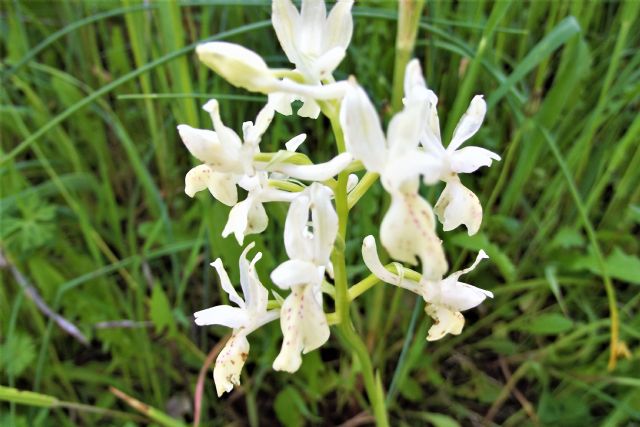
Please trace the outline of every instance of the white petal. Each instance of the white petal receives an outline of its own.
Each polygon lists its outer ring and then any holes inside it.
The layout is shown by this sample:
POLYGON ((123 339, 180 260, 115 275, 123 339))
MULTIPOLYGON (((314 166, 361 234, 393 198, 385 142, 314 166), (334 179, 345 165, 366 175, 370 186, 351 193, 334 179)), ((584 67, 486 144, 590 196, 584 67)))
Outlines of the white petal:
MULTIPOLYGON (((231 301, 237 304, 240 308, 245 308, 245 301, 240 297, 232 284, 220 258, 219 258, 209 265, 215 268, 217 272, 219 277, 220 283, 224 291, 228 294, 231 301)), ((243 290, 244 293, 244 287, 243 290)))
POLYGON ((262 253, 258 252, 249 263, 247 256, 248 252, 256 245, 252 241, 243 251, 240 256, 239 264, 240 274, 240 280, 247 309, 253 315, 266 312, 268 297, 268 290, 263 286, 258 277, 255 269, 255 265, 262 257, 262 253))
POLYGON ((459 335, 463 328, 465 321, 464 317, 460 312, 454 311, 442 306, 431 304, 427 304, 424 311, 433 318, 434 322, 428 332, 427 341, 433 341, 438 340, 445 336, 448 333, 455 335, 459 335))
POLYGON ((324 266, 329 262, 329 258, 333 248, 338 231, 338 216, 331 202, 332 192, 328 187, 318 183, 313 183, 308 189, 311 195, 310 199, 312 208, 313 239, 314 247, 314 263, 320 266, 324 266))
POLYGON ((425 302, 447 307, 456 311, 464 311, 480 305, 487 297, 494 297, 491 292, 455 280, 457 279, 452 275, 441 281, 425 281, 425 302))
POLYGON ((318 58, 315 62, 315 67, 318 74, 318 78, 322 80, 328 78, 338 66, 345 56, 346 52, 344 48, 340 47, 333 47, 318 58))
POLYGON ((256 144, 260 142, 262 136, 266 131, 273 119, 275 111, 273 106, 268 102, 259 112, 256 118, 255 125, 250 122, 250 126, 248 126, 243 136, 244 136, 245 143, 251 143, 256 144))
POLYGON ((353 4, 353 0, 338 0, 330 12, 327 19, 325 29, 325 45, 328 49, 338 46, 346 50, 351 40, 353 29, 353 19, 351 13, 351 9, 353 4))
POLYGON ((441 160, 429 153, 416 149, 403 154, 390 160, 387 164, 381 177, 381 181, 385 189, 389 192, 400 191, 409 188, 413 188, 420 175, 422 174, 424 182, 430 185, 436 183, 441 175, 443 165, 441 160))
POLYGON ((317 57, 322 53, 323 45, 324 27, 326 19, 326 8, 324 0, 302 0, 300 15, 301 20, 300 25, 300 30, 297 35, 298 40, 298 44, 301 48, 303 55, 307 55, 313 57, 317 57))
POLYGON ((378 256, 375 239, 371 234, 363 239, 362 254, 365 264, 372 273, 381 280, 387 283, 401 287, 422 296, 423 294, 423 287, 419 284, 411 280, 404 278, 392 273, 383 266, 378 256))
MULTIPOLYGON (((210 114, 213 124, 215 130, 221 145, 222 145, 228 150, 233 150, 237 153, 242 146, 242 142, 239 136, 233 130, 226 126, 224 124, 221 119, 219 109, 219 104, 216 99, 211 99, 201 108, 210 114)), ((236 157, 240 156, 236 153, 236 157)))
POLYGON ((298 286, 309 284, 318 284, 322 281, 323 273, 323 269, 310 262, 296 259, 292 259, 284 262, 271 272, 271 279, 276 285, 282 289, 287 289, 298 286))
POLYGON ((201 62, 212 69, 234 86, 241 87, 254 92, 268 93, 273 91, 278 80, 274 76, 262 58, 254 52, 239 45, 226 42, 208 42, 197 46, 196 52, 201 62))
POLYGON ((412 97, 416 90, 426 89, 426 84, 422 72, 419 60, 414 57, 407 65, 405 69, 404 82, 404 96, 408 99, 412 97))
POLYGON ((490 166, 493 160, 500 161, 501 159, 499 155, 483 148, 473 146, 469 146, 455 151, 450 156, 451 170, 456 173, 471 173, 483 166, 490 166))
POLYGON ((425 149, 441 157, 445 156, 446 151, 442 143, 437 108, 438 99, 435 93, 428 89, 426 94, 427 108, 426 120, 424 124, 421 142, 425 149))
POLYGON ((285 220, 284 235, 284 242, 286 251, 290 259, 297 259, 309 261, 313 260, 312 246, 307 230, 309 215, 310 200, 307 192, 299 194, 291 203, 285 220))
POLYGON ((248 355, 250 347, 248 340, 244 334, 233 334, 225 345, 218 356, 215 363, 213 375, 218 398, 224 393, 232 390, 235 385, 240 385, 240 375, 246 359, 248 355))
POLYGON ((482 207, 478 198, 472 191, 462 185, 459 179, 456 177, 449 180, 446 185, 435 206, 435 211, 439 220, 443 225, 444 231, 451 231, 463 223, 466 227, 469 235, 473 235, 477 233, 482 221, 482 207))
POLYGON ((280 371, 294 372, 298 370, 302 361, 300 353, 306 353, 319 347, 328 340, 330 333, 329 327, 321 305, 316 298, 313 287, 308 285, 306 286, 292 287, 292 292, 285 300, 281 309, 281 327, 283 335, 283 342, 281 350, 273 364, 274 369, 280 371))
POLYGON ((300 29, 300 17, 296 8, 290 0, 274 0, 272 3, 272 23, 278 39, 283 50, 291 62, 295 64, 299 62, 299 55, 296 46, 296 41, 298 33, 300 29))
POLYGON ((195 319, 195 323, 200 326, 209 325, 219 325, 231 328, 238 328, 247 324, 249 319, 245 310, 241 308, 233 307, 226 305, 219 305, 194 313, 195 319))
MULTIPOLYGON (((484 250, 480 250, 476 258, 471 266, 467 268, 451 274, 449 277, 455 277, 456 280, 462 275, 466 274, 471 271, 475 269, 480 262, 484 259, 489 259, 489 257, 484 250)), ((484 291, 487 292, 489 291, 484 291)))
POLYGON ((426 114, 426 103, 417 101, 410 103, 400 112, 395 115, 389 124, 387 132, 387 138, 389 150, 389 157, 395 157, 405 153, 414 151, 419 144, 419 140, 423 130, 423 121, 426 114))
POLYGON ((435 224, 431 206, 416 193, 393 193, 391 205, 384 218, 381 225, 380 238, 384 247, 393 258, 412 264, 416 264, 416 255, 420 258, 422 265, 422 273, 426 278, 440 280, 448 268, 441 242, 435 232, 435 224))
POLYGON ((262 203, 255 201, 252 197, 248 197, 245 200, 235 205, 230 211, 227 223, 222 233, 222 237, 227 237, 232 232, 241 246, 245 235, 259 233, 265 230, 268 223, 268 219, 262 203))
POLYGON ((481 95, 476 95, 472 100, 469 107, 460 120, 454 131, 452 139, 446 150, 450 152, 450 153, 458 149, 463 143, 474 135, 479 129, 484 119, 486 112, 486 103, 481 95))
POLYGON ((350 164, 353 159, 350 153, 342 153, 327 162, 313 165, 299 165, 284 163, 278 163, 269 167, 269 171, 282 173, 290 177, 306 181, 325 181, 336 175, 346 168, 350 164))
POLYGON ((306 140, 307 135, 304 133, 294 137, 285 143, 285 148, 289 151, 295 152, 300 145, 306 140))
POLYGON ((426 294, 425 295, 425 301, 450 308, 457 311, 464 311, 477 306, 481 303, 488 297, 493 298, 493 294, 489 291, 478 288, 459 281, 459 277, 475 269, 482 259, 488 258, 485 252, 481 250, 472 265, 465 269, 457 271, 451 274, 445 279, 436 282, 430 281, 425 281, 426 294))
POLYGON ((355 159, 362 161, 367 170, 379 173, 383 170, 387 155, 386 143, 377 112, 363 89, 355 84, 351 84, 342 102, 340 114, 340 120, 343 130, 347 149, 355 159))
POLYGON ((183 142, 192 155, 202 162, 205 163, 213 163, 219 160, 220 154, 224 155, 224 153, 217 136, 216 132, 209 130, 198 129, 187 125, 179 125, 177 129, 183 142))
POLYGON ((493 294, 490 292, 480 288, 475 287, 465 283, 459 282, 455 282, 453 285, 448 287, 443 290, 442 295, 443 304, 458 311, 465 311, 479 305, 488 297, 492 298, 493 294))

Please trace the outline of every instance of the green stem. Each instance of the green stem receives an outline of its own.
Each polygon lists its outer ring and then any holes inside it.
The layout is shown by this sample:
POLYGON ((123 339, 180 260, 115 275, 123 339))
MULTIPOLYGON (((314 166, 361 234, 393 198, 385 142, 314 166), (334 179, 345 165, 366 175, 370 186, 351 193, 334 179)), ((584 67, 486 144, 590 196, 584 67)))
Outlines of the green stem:
MULTIPOLYGON (((369 276, 349 288, 348 293, 349 300, 352 301, 380 282, 379 278, 373 274, 370 274, 369 276)), ((402 266, 402 271, 399 271, 398 264, 394 262, 386 265, 385 268, 390 272, 398 275, 402 274, 406 278, 418 282, 420 281, 422 277, 420 273, 402 266)))
POLYGON ((343 321, 338 326, 342 336, 348 345, 349 349, 352 350, 361 367, 366 391, 372 406, 377 427, 389 426, 388 418, 385 405, 384 393, 381 386, 377 386, 370 357, 367 348, 361 338, 355 331, 351 325, 343 321))
MULTIPOLYGON (((338 226, 338 235, 332 255, 332 260, 334 271, 336 318, 338 328, 346 343, 349 350, 353 351, 360 364, 368 397, 372 406, 377 426, 389 426, 384 399, 384 393, 381 386, 377 386, 374 374, 372 363, 365 345, 350 323, 349 308, 348 280, 347 276, 345 257, 345 247, 349 210, 347 192, 348 172, 343 172, 338 175, 337 185, 335 189, 335 202, 339 221, 338 226)), ((345 151, 344 135, 338 117, 339 107, 333 104, 332 108, 322 108, 330 120, 338 151, 340 153, 345 151)))
POLYGON ((348 205, 349 211, 358 202, 360 198, 364 196, 371 186, 378 180, 379 176, 377 173, 367 172, 356 186, 350 193, 348 196, 348 205))
POLYGON ((398 24, 396 38, 396 44, 394 64, 393 89, 392 96, 392 106, 394 111, 398 111, 402 108, 403 86, 405 68, 411 57, 415 44, 417 33, 424 4, 424 0, 400 0, 398 3, 398 24))

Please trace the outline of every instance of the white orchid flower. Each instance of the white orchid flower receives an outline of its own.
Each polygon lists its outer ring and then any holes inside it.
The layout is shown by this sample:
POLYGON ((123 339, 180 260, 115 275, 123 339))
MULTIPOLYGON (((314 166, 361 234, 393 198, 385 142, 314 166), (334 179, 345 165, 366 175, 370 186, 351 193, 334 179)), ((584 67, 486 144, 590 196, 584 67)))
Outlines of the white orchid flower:
POLYGON ((434 279, 440 279, 448 267, 440 241, 435 232, 435 221, 432 208, 418 193, 419 178, 422 174, 425 180, 432 183, 437 181, 440 174, 440 163, 437 158, 418 147, 422 128, 421 119, 426 113, 426 105, 422 102, 407 102, 404 109, 392 118, 385 138, 378 116, 373 105, 361 87, 353 83, 343 100, 340 115, 340 119, 344 132, 347 149, 356 159, 361 161, 367 170, 380 174, 382 185, 392 196, 391 205, 382 222, 380 236, 382 243, 392 257, 407 263, 416 264, 416 256, 420 259, 424 275, 434 279))
POLYGON ((482 208, 478 199, 473 192, 463 186, 458 177, 458 173, 471 173, 483 166, 490 166, 493 160, 500 161, 500 156, 490 151, 480 147, 470 146, 459 148, 462 144, 473 136, 479 129, 486 113, 486 104, 481 94, 473 98, 468 109, 462 117, 455 129, 449 145, 445 148, 441 139, 437 109, 438 98, 433 91, 427 89, 418 60, 414 59, 408 64, 405 75, 405 102, 420 102, 420 98, 427 106, 426 120, 422 120, 423 126, 421 141, 426 150, 441 160, 440 179, 446 183, 446 187, 435 206, 435 211, 439 219, 443 224, 445 232, 451 230, 462 224, 466 226, 469 235, 475 234, 479 229, 482 219, 482 208))
MULTIPOLYGON (((254 162, 254 156, 260 152, 259 145, 262 136, 273 119, 274 110, 269 103, 258 113, 255 123, 247 122, 243 123, 243 139, 221 121, 217 100, 211 100, 202 107, 210 113, 215 131, 192 128, 187 125, 178 125, 178 131, 189 152, 204 163, 190 170, 185 177, 185 192, 192 198, 197 192, 207 189, 218 200, 232 208, 227 225, 222 233, 224 237, 233 233, 241 245, 246 234, 259 233, 266 228, 268 220, 262 202, 287 202, 296 196, 288 192, 272 188, 268 185, 267 172, 276 172, 296 179, 314 181, 324 181, 338 174, 353 160, 349 153, 343 153, 325 163, 312 165, 296 165, 283 162, 254 162), (249 192, 248 198, 238 204, 237 185, 249 192)), ((303 141, 306 135, 302 134, 293 138, 286 145, 293 146, 303 141)))
POLYGON ((277 93, 293 94, 304 99, 319 100, 339 99, 343 96, 347 86, 346 82, 338 82, 321 85, 314 83, 302 83, 288 78, 280 79, 282 75, 289 75, 299 77, 302 81, 305 77, 296 71, 271 69, 258 54, 240 45, 227 42, 207 42, 197 46, 196 50, 199 60, 234 86, 243 88, 253 92, 257 92, 266 94, 277 93))
POLYGON ((315 182, 302 193, 291 203, 286 220, 284 234, 285 248, 290 259, 276 268, 271 275, 272 281, 282 289, 291 289, 291 293, 285 300, 281 309, 281 327, 283 334, 283 344, 280 352, 273 364, 273 369, 291 372, 296 372, 302 363, 301 354, 318 348, 328 340, 330 331, 322 305, 321 286, 325 271, 330 265, 329 259, 338 230, 338 218, 331 202, 331 189, 315 182))
POLYGON ((263 204, 269 202, 291 202, 298 194, 293 193, 271 187, 268 182, 268 174, 265 172, 258 172, 252 176, 243 175, 238 182, 239 186, 247 191, 247 197, 242 201, 234 205, 230 211, 227 222, 221 236, 226 237, 233 234, 240 245, 242 245, 245 236, 251 234, 258 234, 265 230, 268 224, 268 218, 263 204))
POLYGON ((461 334, 465 320, 461 312, 480 305, 488 297, 493 298, 493 294, 489 291, 478 288, 459 281, 460 276, 472 271, 482 259, 489 258, 481 249, 475 261, 469 268, 454 272, 442 280, 430 280, 423 276, 422 280, 418 282, 408 279, 401 274, 393 274, 383 266, 378 256, 374 237, 370 235, 364 239, 362 247, 363 260, 371 272, 382 281, 401 287, 422 296, 426 303, 425 312, 435 320, 428 333, 427 340, 432 341, 440 339, 448 333, 455 335, 461 334))
POLYGON ((353 26, 351 11, 353 0, 338 0, 327 17, 325 0, 302 0, 300 13, 290 0, 272 0, 272 23, 279 41, 287 57, 305 77, 306 81, 310 83, 317 83, 328 78, 337 67, 344 57, 352 36, 353 26))
POLYGON ((240 297, 231 283, 220 258, 211 264, 217 271, 223 289, 237 306, 221 305, 206 309, 195 313, 195 323, 200 326, 209 325, 219 325, 228 327, 233 329, 232 335, 219 354, 216 360, 214 370, 214 380, 218 396, 231 391, 234 385, 240 385, 240 375, 249 351, 249 343, 246 336, 265 324, 274 320, 280 315, 278 310, 267 311, 268 291, 261 283, 255 270, 255 265, 262 255, 259 251, 249 263, 247 259, 247 254, 254 246, 253 242, 245 248, 240 257, 239 265, 240 269, 240 280, 244 298, 240 297))

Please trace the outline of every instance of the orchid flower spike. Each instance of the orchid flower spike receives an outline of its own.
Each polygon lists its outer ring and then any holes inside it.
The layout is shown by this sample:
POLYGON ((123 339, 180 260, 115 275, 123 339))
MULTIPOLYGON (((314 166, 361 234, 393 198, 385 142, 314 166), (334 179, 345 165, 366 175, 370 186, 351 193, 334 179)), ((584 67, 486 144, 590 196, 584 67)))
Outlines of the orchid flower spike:
MULTIPOLYGON (((262 232, 266 228, 268 221, 262 202, 289 202, 294 198, 295 194, 269 187, 267 172, 277 172, 296 179, 314 181, 324 181, 338 174, 353 160, 349 153, 343 153, 325 163, 313 165, 296 165, 283 162, 256 162, 253 157, 260 152, 259 145, 262 137, 273 119, 274 110, 269 103, 258 113, 255 123, 248 121, 243 124, 243 138, 222 122, 219 111, 219 103, 215 100, 211 100, 202 107, 210 113, 215 131, 193 128, 187 125, 179 125, 178 130, 183 142, 192 155, 204 163, 191 169, 185 177, 185 192, 192 198, 197 192, 207 189, 218 200, 227 205, 232 207, 227 224, 223 231, 223 238, 233 233, 241 245, 245 235, 262 232), (237 185, 249 192, 248 198, 238 204, 237 185)), ((304 140, 306 135, 295 136, 292 140, 304 140)))
POLYGON ((392 196, 391 205, 382 222, 380 236, 382 243, 392 257, 407 263, 416 264, 416 256, 420 259, 424 275, 433 279, 440 279, 448 269, 441 243, 435 232, 435 220, 432 208, 418 193, 419 178, 422 174, 426 182, 435 183, 440 175, 440 163, 437 158, 418 147, 422 128, 421 119, 426 113, 426 105, 420 101, 406 103, 405 108, 393 117, 388 127, 386 139, 374 107, 363 89, 352 81, 343 101, 340 113, 340 119, 344 132, 347 149, 355 159, 360 160, 368 171, 380 174, 382 185, 392 196))
POLYGON ((217 271, 223 289, 237 306, 221 305, 209 308, 195 313, 195 323, 200 326, 209 325, 219 325, 232 328, 232 335, 217 357, 214 368, 214 380, 218 396, 231 391, 234 385, 240 385, 240 375, 249 351, 249 343, 246 336, 265 324, 274 320, 279 316, 278 310, 267 311, 268 291, 261 283, 255 271, 255 265, 262 255, 259 251, 249 263, 247 259, 247 254, 254 246, 253 241, 245 248, 240 257, 239 265, 240 269, 240 279, 244 300, 240 297, 231 283, 220 258, 211 264, 217 271))
POLYGON ((329 258, 338 232, 338 217, 331 201, 331 190, 327 187, 315 182, 303 192, 291 203, 285 223, 284 240, 286 251, 290 259, 276 268, 271 275, 272 281, 282 289, 291 289, 291 293, 285 300, 281 308, 281 327, 283 334, 283 344, 280 352, 273 364, 273 369, 291 372, 297 371, 302 362, 301 353, 307 353, 318 348, 328 340, 330 331, 322 305, 321 286, 325 271, 330 265, 329 258))
POLYGON ((493 298, 493 294, 489 291, 478 288, 459 281, 460 276, 472 271, 482 259, 488 258, 485 252, 481 250, 473 264, 468 268, 453 273, 441 280, 430 280, 424 277, 418 282, 408 279, 401 274, 395 274, 386 269, 382 264, 378 256, 374 237, 370 235, 364 239, 362 247, 363 260, 371 272, 382 281, 408 290, 422 296, 426 303, 425 312, 435 320, 428 333, 427 340, 432 341, 438 340, 448 333, 455 335, 461 334, 465 320, 461 312, 480 305, 488 297, 493 298))
POLYGON ((427 89, 418 60, 414 58, 407 66, 405 77, 405 102, 420 102, 421 98, 427 107, 427 112, 422 121, 421 143, 428 152, 440 160, 439 179, 445 182, 446 186, 435 206, 435 211, 439 219, 443 224, 445 232, 451 230, 462 224, 466 226, 469 235, 475 234, 479 229, 482 219, 482 208, 476 195, 461 184, 458 173, 471 173, 483 166, 490 166, 493 160, 500 161, 500 156, 481 147, 471 146, 460 148, 462 144, 476 134, 482 124, 486 111, 486 104, 481 94, 473 98, 469 107, 455 128, 452 139, 445 149, 441 139, 437 109, 437 97, 433 91, 427 89))

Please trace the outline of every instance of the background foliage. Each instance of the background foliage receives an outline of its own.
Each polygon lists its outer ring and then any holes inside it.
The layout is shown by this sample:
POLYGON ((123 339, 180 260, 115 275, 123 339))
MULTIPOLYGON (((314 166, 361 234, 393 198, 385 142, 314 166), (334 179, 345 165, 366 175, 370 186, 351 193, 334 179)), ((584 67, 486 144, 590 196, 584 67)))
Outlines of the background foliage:
MULTIPOLYGON (((288 66, 268 22, 270 7, 264 2, 21 1, 2 0, 1 189, 0 384, 47 395, 22 395, 0 388, 0 424, 21 426, 138 425, 145 420, 109 389, 114 387, 160 410, 146 414, 160 425, 191 421, 194 384, 207 354, 227 331, 222 328, 195 328, 190 314, 225 298, 208 263, 220 256, 236 280, 240 248, 232 238, 220 239, 228 209, 204 193, 191 201, 183 192, 183 177, 193 161, 178 139, 175 125, 211 126, 200 106, 211 96, 220 99, 223 120, 239 130, 243 121, 253 119, 263 100, 234 89, 196 61, 193 44, 213 36, 240 43, 264 55, 271 66, 288 66), (74 325, 61 324, 33 301, 39 299, 74 325)), ((414 54, 423 59, 428 84, 439 94, 443 129, 448 136, 473 94, 485 93, 490 112, 474 143, 502 154, 503 161, 464 183, 478 193, 486 212, 480 235, 470 238, 461 232, 442 234, 453 270, 465 264, 481 246, 492 257, 466 280, 494 292, 496 296, 468 314, 464 334, 432 343, 424 341, 429 322, 415 296, 380 285, 359 300, 353 313, 356 328, 364 335, 386 391, 393 425, 614 425, 640 423, 640 241, 640 105, 639 2, 562 1, 492 2, 427 2, 414 54), (610 333, 610 303, 619 309, 621 335, 630 353, 607 372, 610 333), (608 301, 605 285, 610 279, 616 299, 608 301)), ((201 419, 207 425, 331 424, 369 422, 361 379, 335 335, 321 350, 307 355, 297 375, 273 372, 270 367, 281 342, 277 322, 251 335, 252 351, 240 386, 229 397, 218 399, 208 372, 201 419)), ((387 120, 390 113, 397 14, 395 2, 360 1, 355 9, 355 36, 337 77, 357 74, 387 120)), ((328 123, 278 116, 263 140, 263 151, 275 151, 301 130, 310 134, 304 149, 320 162, 334 154, 328 123)), ((376 232, 384 210, 383 192, 377 187, 354 209, 348 243, 352 283, 365 275, 358 253, 363 236, 376 232)), ((269 271, 285 258, 281 231, 286 207, 270 205, 270 230, 254 238, 265 256, 258 270, 267 287, 269 271)), ((441 189, 427 193, 432 203, 441 189)))

